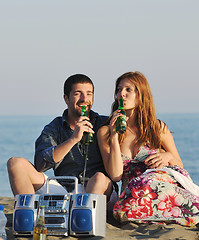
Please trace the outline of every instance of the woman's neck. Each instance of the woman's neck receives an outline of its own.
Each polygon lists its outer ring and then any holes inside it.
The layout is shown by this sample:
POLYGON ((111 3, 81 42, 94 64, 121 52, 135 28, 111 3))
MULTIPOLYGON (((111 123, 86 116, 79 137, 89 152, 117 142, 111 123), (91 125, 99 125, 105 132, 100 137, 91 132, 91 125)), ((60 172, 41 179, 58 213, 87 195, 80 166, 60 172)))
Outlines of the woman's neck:
POLYGON ((127 121, 127 125, 129 128, 133 128, 137 127, 136 124, 137 111, 135 109, 131 109, 129 110, 124 110, 126 111, 127 121))

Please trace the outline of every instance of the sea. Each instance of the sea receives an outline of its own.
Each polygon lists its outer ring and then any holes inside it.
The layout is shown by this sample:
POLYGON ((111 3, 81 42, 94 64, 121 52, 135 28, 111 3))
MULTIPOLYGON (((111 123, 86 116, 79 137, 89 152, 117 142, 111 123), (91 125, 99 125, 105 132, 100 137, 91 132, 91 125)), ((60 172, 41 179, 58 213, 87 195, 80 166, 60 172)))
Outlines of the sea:
MULTIPOLYGON (((44 126, 56 117, 52 115, 50 116, 0 116, 0 197, 13 197, 9 182, 7 170, 7 161, 10 157, 14 156, 19 157, 23 157, 27 159, 33 163, 34 157, 35 141, 40 134, 44 126)), ((165 114, 157 114, 158 118, 165 122, 172 133, 174 138, 175 143, 184 165, 184 167, 189 173, 192 179, 195 184, 199 185, 199 113, 176 114, 176 113, 169 114, 163 113, 165 114)), ((45 173, 49 176, 53 176, 53 170, 50 170, 45 173)))

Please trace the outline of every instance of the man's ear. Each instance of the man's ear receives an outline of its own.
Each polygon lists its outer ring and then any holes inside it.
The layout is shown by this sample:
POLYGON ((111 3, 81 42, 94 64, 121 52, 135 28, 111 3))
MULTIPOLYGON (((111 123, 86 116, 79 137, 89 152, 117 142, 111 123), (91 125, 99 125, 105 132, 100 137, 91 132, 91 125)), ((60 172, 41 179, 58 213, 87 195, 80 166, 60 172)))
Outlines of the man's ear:
POLYGON ((69 100, 67 95, 65 93, 64 96, 63 95, 65 103, 68 105, 69 100))

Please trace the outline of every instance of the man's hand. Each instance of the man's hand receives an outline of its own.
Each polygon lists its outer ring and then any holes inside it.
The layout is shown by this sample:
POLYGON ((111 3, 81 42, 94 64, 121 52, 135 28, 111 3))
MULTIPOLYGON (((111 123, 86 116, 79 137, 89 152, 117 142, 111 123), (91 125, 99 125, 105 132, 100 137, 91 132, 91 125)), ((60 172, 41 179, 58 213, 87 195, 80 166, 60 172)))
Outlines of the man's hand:
POLYGON ((93 127, 89 120, 89 118, 85 116, 81 116, 77 122, 75 126, 75 128, 73 134, 71 138, 76 140, 74 141, 78 142, 81 141, 82 137, 84 132, 88 132, 94 134, 94 131, 92 129, 93 127))
POLYGON ((157 153, 149 155, 144 161, 145 165, 146 163, 147 168, 153 169, 162 168, 166 166, 170 165, 169 162, 171 158, 171 154, 168 152, 163 152, 161 153, 157 153))

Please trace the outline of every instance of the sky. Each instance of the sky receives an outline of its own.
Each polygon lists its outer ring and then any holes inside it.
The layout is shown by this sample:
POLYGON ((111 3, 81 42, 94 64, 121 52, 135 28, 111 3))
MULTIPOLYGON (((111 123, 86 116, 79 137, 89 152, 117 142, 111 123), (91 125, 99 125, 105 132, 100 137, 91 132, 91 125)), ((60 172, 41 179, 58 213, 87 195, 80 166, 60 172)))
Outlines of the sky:
POLYGON ((149 81, 153 95, 157 113, 182 113, 199 112, 199 27, 198 0, 83 0, 16 0, 0 0, 0 111, 0 115, 61 115, 66 106, 63 97, 63 85, 66 78, 75 73, 82 73, 88 75, 93 81, 95 85, 94 103, 93 109, 99 113, 108 115, 111 110, 115 82, 118 77, 127 71, 141 71, 149 81))

